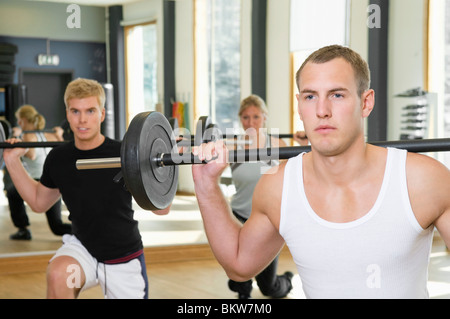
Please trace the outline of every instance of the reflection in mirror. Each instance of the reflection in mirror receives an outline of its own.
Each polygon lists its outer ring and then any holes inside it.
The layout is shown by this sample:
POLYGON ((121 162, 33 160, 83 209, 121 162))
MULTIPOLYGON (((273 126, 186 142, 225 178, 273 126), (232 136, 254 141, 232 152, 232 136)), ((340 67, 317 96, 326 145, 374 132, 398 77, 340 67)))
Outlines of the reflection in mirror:
MULTIPOLYGON (((207 240, 204 232, 201 218, 197 204, 196 197, 187 195, 183 196, 177 195, 174 200, 171 211, 168 215, 162 216, 155 215, 151 212, 142 210, 136 203, 132 203, 135 210, 135 218, 139 223, 139 227, 144 245, 144 247, 169 246, 173 245, 206 244, 207 240)), ((41 214, 33 213, 29 207, 26 207, 30 223, 28 228, 31 232, 32 240, 13 240, 9 239, 9 235, 17 231, 11 220, 7 199, 3 193, 0 196, 0 257, 4 257, 21 256, 39 254, 51 254, 61 246, 62 241, 61 237, 53 234, 49 228, 45 214, 41 214)), ((68 219, 68 211, 63 204, 62 216, 63 222, 70 222, 68 219)))

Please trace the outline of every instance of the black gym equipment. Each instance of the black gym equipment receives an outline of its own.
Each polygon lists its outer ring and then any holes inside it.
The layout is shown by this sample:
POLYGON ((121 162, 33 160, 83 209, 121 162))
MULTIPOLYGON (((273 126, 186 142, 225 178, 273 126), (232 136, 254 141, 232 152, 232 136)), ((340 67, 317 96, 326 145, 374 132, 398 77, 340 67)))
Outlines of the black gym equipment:
MULTIPOLYGON (((78 160, 76 164, 78 169, 94 169, 120 167, 123 175, 126 186, 136 201, 143 209, 158 210, 169 206, 175 195, 178 182, 178 177, 177 165, 204 163, 191 153, 179 154, 174 134, 168 121, 162 113, 152 112, 145 112, 137 115, 130 125, 125 135, 121 150, 121 158, 106 158, 78 160)), ((265 160, 287 159, 312 150, 309 146, 272 148, 229 151, 228 163, 236 163, 265 160)), ((450 151, 450 138, 444 139, 412 140, 374 142, 369 144, 386 147, 405 149, 411 152, 429 152, 450 151)), ((204 125, 201 133, 197 132, 197 136, 204 136, 208 131, 208 125, 204 125)))
POLYGON ((148 116, 147 113, 141 113, 134 117, 124 137, 121 147, 121 161, 122 173, 126 186, 137 202, 144 209, 162 209, 169 206, 175 195, 178 183, 178 166, 173 166, 160 169, 155 162, 147 159, 156 157, 160 153, 168 153, 176 146, 175 137, 171 128, 170 124, 164 116, 158 112, 162 116, 148 116))

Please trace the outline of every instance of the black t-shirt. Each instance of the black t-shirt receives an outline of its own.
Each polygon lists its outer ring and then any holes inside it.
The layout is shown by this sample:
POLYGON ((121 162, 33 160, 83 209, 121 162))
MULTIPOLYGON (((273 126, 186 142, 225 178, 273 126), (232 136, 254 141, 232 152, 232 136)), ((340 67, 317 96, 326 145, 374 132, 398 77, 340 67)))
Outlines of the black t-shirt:
POLYGON ((97 260, 102 262, 124 257, 142 249, 142 242, 138 227, 138 222, 133 218, 132 201, 131 194, 125 189, 123 181, 119 183, 114 182, 113 178, 120 172, 120 168, 107 169, 77 170, 76 163, 77 159, 120 157, 120 142, 105 137, 104 143, 97 148, 85 151, 76 148, 73 141, 53 149, 48 155, 45 162, 42 176, 40 182, 48 188, 58 188, 70 213, 69 218, 72 222, 73 233, 97 260))

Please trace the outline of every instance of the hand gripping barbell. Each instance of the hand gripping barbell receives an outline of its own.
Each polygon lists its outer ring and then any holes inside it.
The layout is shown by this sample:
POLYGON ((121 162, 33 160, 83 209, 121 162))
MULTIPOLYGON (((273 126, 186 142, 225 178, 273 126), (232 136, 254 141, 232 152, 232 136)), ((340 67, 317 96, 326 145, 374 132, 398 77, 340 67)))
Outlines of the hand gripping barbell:
MULTIPOLYGON (((178 165, 204 163, 191 153, 183 154, 178 153, 175 137, 170 124, 164 115, 156 112, 144 112, 135 116, 130 124, 122 142, 120 157, 114 158, 82 159, 76 161, 77 169, 94 169, 120 167, 123 178, 126 186, 140 207, 149 210, 157 210, 166 208, 170 205, 176 193, 178 181, 178 165)), ((312 150, 309 146, 271 148, 229 151, 228 163, 234 163, 287 159, 312 150)), ((407 150, 411 152, 433 152, 450 150, 450 138, 445 139, 411 140, 374 142, 369 144, 386 147, 393 147, 407 150)))
POLYGON ((64 143, 66 142, 55 141, 37 142, 20 142, 12 144, 5 142, 6 137, 4 129, 2 125, 0 125, 0 168, 4 167, 3 166, 3 149, 10 148, 52 148, 60 145, 64 143))

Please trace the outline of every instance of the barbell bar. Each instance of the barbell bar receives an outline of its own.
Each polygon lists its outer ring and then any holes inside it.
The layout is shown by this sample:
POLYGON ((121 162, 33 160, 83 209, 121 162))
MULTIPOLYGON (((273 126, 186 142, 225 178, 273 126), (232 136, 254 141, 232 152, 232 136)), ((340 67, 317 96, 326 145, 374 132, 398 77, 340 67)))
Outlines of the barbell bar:
MULTIPOLYGON (((228 163, 241 163, 259 161, 282 160, 288 159, 296 156, 302 153, 312 151, 310 146, 296 146, 292 147, 268 148, 229 151, 228 163)), ((431 152, 450 151, 450 138, 444 138, 440 139, 409 140, 393 141, 368 142, 369 144, 382 147, 388 147, 404 149, 410 152, 420 153, 431 152)), ((184 154, 180 154, 173 152, 168 153, 161 153, 154 157, 148 159, 159 167, 178 165, 206 164, 206 162, 202 161, 191 153, 184 154)), ((121 157, 112 157, 110 158, 98 158, 77 160, 76 165, 78 170, 110 168, 121 168, 121 157)))
MULTIPOLYGON (((168 121, 162 114, 155 112, 143 112, 134 117, 122 142, 120 157, 91 159, 80 159, 75 162, 78 170, 86 169, 121 168, 122 175, 127 188, 141 208, 151 210, 164 209, 170 205, 175 195, 178 182, 178 165, 184 165, 205 163, 191 153, 183 154, 178 153, 174 134, 168 121)), ((255 161, 281 160, 290 158, 311 150, 310 146, 270 148, 229 151, 228 163, 237 163, 255 161)), ((444 139, 412 140, 369 142, 377 146, 398 148, 420 153, 431 152, 450 151, 450 138, 444 139)))
POLYGON ((53 129, 44 129, 40 130, 25 130, 20 133, 24 134, 39 133, 55 133, 57 132, 53 129))
MULTIPOLYGON (((295 146, 293 147, 267 148, 229 151, 228 163, 239 163, 257 161, 284 160, 294 157, 302 153, 311 151, 311 146, 295 146)), ((382 147, 388 147, 404 149, 410 152, 418 153, 431 152, 450 151, 450 138, 445 138, 441 139, 408 140, 392 141, 369 142, 369 144, 382 147)), ((150 158, 150 161, 154 161, 159 166, 183 165, 204 163, 191 153, 189 154, 165 153, 161 153, 155 158, 150 158)))
POLYGON ((0 142, 0 149, 13 148, 51 148, 59 146, 64 144, 68 142, 58 141, 46 141, 44 142, 19 142, 12 144, 5 142, 0 142))
MULTIPOLYGON (((12 144, 3 141, 6 139, 4 130, 2 126, 0 126, 0 130, 3 130, 0 133, 0 149, 15 148, 51 148, 60 146, 68 142, 66 141, 52 141, 30 142, 19 142, 12 144)), ((52 129, 45 129, 43 130, 36 130, 24 131, 21 133, 35 133, 56 132, 52 129)), ((194 146, 194 141, 182 140, 177 143, 177 146, 194 146)), ((173 125, 177 125, 175 121, 172 125, 172 129, 177 128, 173 125)), ((203 133, 200 129, 199 133, 202 135, 203 133)), ((248 142, 241 144, 249 144, 248 142)))
MULTIPOLYGON (((208 127, 212 126, 208 117, 201 117, 197 123, 196 136, 194 140, 180 141, 183 143, 176 144, 173 132, 177 125, 176 121, 169 122, 161 113, 152 112, 153 116, 147 118, 148 113, 144 113, 140 116, 135 117, 134 125, 130 125, 126 135, 128 138, 122 141, 121 154, 121 160, 131 164, 117 163, 117 159, 110 160, 102 159, 102 163, 96 168, 105 168, 128 167, 128 169, 122 169, 120 174, 116 175, 115 180, 120 180, 119 176, 122 176, 129 190, 141 207, 148 209, 161 209, 168 206, 175 195, 178 177, 178 172, 177 168, 169 169, 157 169, 152 162, 151 169, 152 175, 148 175, 144 173, 149 171, 148 167, 137 164, 140 159, 137 155, 136 145, 140 150, 145 149, 146 142, 151 141, 151 148, 147 148, 146 152, 152 150, 151 157, 155 157, 158 153, 152 153, 155 151, 166 152, 171 150, 166 147, 170 144, 170 148, 184 146, 200 145, 204 141, 204 135, 205 131, 208 127), (149 122, 156 126, 156 129, 148 129, 149 122), (141 140, 139 134, 143 132, 148 135, 141 140), (135 180, 136 173, 142 179, 135 180), (149 196, 148 189, 152 190, 149 196)), ((66 143, 61 141, 33 142, 19 142, 12 144, 5 142, 6 138, 3 125, 0 125, 0 166, 3 166, 3 149, 10 148, 21 148, 56 147, 66 143)))
MULTIPOLYGON (((268 133, 270 134, 267 134, 280 139, 284 139, 293 138, 294 136, 294 134, 284 133, 280 134, 276 134, 268 133)), ((245 134, 239 134, 235 133, 237 134, 222 134, 220 137, 223 139, 234 139, 236 138, 245 136, 245 134)), ((191 136, 191 139, 195 139, 195 136, 191 136)))

